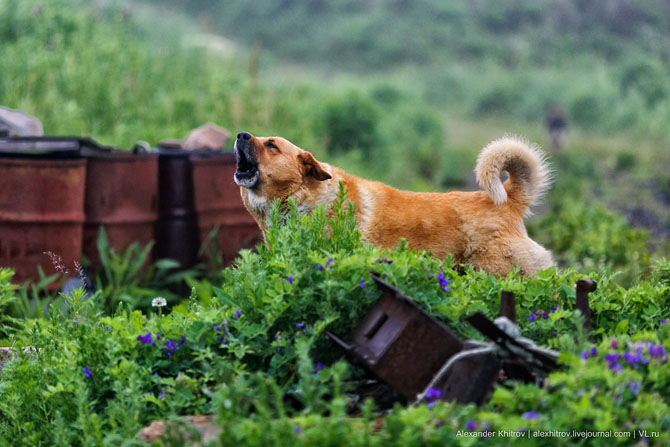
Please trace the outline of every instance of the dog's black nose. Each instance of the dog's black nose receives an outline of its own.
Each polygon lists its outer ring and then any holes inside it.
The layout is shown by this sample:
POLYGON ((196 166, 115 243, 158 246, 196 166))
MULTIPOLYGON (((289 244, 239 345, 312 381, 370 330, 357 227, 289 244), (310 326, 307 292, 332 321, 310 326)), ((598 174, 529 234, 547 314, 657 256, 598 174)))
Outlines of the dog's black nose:
POLYGON ((240 140, 248 140, 251 138, 251 134, 250 134, 247 132, 242 132, 237 135, 237 139, 240 140))

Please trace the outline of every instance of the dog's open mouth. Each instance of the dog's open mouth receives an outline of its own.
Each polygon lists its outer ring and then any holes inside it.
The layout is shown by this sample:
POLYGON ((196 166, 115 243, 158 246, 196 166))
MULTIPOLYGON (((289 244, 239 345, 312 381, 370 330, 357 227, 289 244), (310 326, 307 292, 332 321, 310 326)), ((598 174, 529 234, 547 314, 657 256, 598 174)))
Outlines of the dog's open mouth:
POLYGON ((234 175, 234 179, 237 185, 242 187, 251 188, 255 187, 257 185, 259 178, 258 164, 247 152, 247 150, 239 148, 236 143, 234 150, 237 162, 237 169, 234 175))

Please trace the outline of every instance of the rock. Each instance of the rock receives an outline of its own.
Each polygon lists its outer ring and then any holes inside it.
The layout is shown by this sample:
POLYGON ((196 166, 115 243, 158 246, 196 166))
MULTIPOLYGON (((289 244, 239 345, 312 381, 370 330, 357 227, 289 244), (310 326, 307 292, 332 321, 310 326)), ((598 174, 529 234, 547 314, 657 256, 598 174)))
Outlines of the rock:
MULTIPOLYGON (((177 437, 185 442, 190 440, 189 429, 194 429, 198 431, 200 435, 200 444, 204 444, 217 439, 220 432, 218 425, 214 421, 212 415, 197 415, 193 416, 184 416, 180 418, 187 426, 183 426, 180 423, 160 421, 156 421, 139 431, 138 437, 150 443, 160 439, 165 435, 166 431, 170 433, 171 437, 177 437)), ((190 444, 184 444, 185 446, 190 444)))
MULTIPOLYGON (((13 359, 17 357, 18 354, 17 351, 12 348, 6 347, 2 347, 0 350, 0 374, 6 363, 13 359)), ((23 349, 23 353, 27 355, 40 354, 41 352, 41 348, 37 349, 34 347, 30 346, 23 349)))
POLYGON ((43 126, 39 120, 25 113, 0 106, 0 137, 5 136, 14 137, 37 136, 43 136, 43 126))
POLYGON ((227 130, 212 123, 208 123, 191 131, 183 142, 183 149, 187 150, 200 149, 220 149, 226 147, 227 144, 230 138, 230 134, 227 130))
POLYGON ((4 348, 0 348, 0 372, 1 374, 3 368, 7 361, 8 361, 14 356, 14 352, 11 348, 3 347, 4 348))

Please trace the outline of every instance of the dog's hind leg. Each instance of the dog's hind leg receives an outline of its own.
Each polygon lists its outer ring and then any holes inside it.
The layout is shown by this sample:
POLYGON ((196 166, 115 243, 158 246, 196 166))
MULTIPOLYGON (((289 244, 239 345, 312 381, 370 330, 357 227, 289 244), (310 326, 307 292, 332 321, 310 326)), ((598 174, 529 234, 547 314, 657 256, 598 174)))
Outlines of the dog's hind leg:
POLYGON ((546 269, 555 265, 551 254, 548 250, 529 238, 519 238, 509 241, 514 265, 518 266, 523 274, 528 276, 532 275, 537 271, 546 269))

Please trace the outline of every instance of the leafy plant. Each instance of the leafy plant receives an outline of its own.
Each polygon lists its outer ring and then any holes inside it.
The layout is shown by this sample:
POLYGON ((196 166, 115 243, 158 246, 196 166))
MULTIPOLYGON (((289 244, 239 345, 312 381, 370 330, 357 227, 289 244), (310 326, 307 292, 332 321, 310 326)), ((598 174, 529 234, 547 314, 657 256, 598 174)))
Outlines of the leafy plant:
MULTIPOLYGON (((309 216, 301 216, 295 203, 274 204, 265 243, 256 252, 244 251, 235 267, 224 270, 222 284, 211 286, 214 297, 202 302, 193 290, 188 301, 173 307, 169 315, 128 309, 121 304, 113 316, 104 316, 101 292, 86 299, 82 290, 75 291, 45 319, 26 320, 11 336, 10 344, 20 355, 4 367, 0 379, 0 439, 22 444, 65 442, 75 446, 130 442, 141 427, 156 419, 172 418, 177 415, 217 412, 222 429, 221 443, 258 444, 296 442, 355 443, 463 442, 454 432, 470 423, 504 429, 518 429, 520 423, 530 424, 523 415, 534 410, 542 420, 563 427, 581 400, 579 389, 598 385, 606 397, 625 392, 628 381, 642 384, 637 395, 626 397, 611 420, 596 423, 603 427, 619 427, 634 413, 650 427, 662 426, 666 397, 648 412, 644 404, 670 380, 661 365, 665 358, 660 347, 669 335, 670 286, 644 280, 628 290, 614 284, 607 274, 595 274, 599 289, 591 295, 593 338, 598 355, 582 365, 579 351, 592 349, 576 329, 582 325, 575 308, 574 282, 582 276, 574 271, 547 270, 527 279, 514 272, 502 278, 467 268, 463 276, 451 269, 451 259, 440 260, 402 245, 387 251, 360 242, 353 210, 342 190, 332 210, 317 209, 309 216), (380 295, 370 276, 371 269, 414 298, 415 302, 465 339, 479 337, 462 319, 478 309, 492 317, 497 315, 500 290, 509 290, 517 294, 517 316, 522 333, 539 343, 559 349, 569 374, 558 373, 550 379, 566 385, 559 398, 539 388, 518 386, 513 393, 498 387, 490 404, 479 410, 447 403, 406 409, 396 408, 379 423, 372 403, 363 404, 363 418, 348 417, 344 377, 361 378, 362 371, 351 368, 347 377, 338 353, 322 334, 325 328, 344 336, 380 295), (650 365, 637 369, 625 362, 620 374, 605 367, 612 337, 617 338, 619 357, 647 340, 642 353, 650 365)), ((588 410, 581 410, 579 428, 594 423, 588 410)), ((598 414, 605 414, 613 403, 598 399, 598 414)), ((0 289, 8 287, 6 274, 0 289)))

